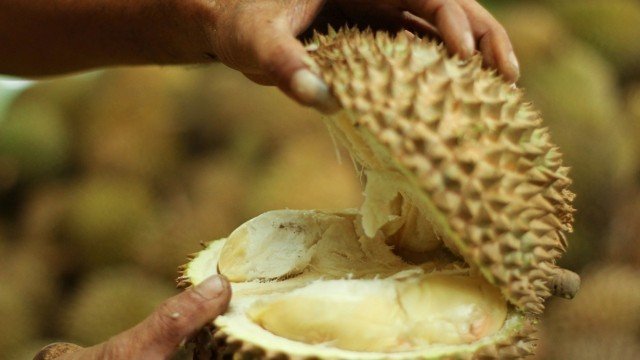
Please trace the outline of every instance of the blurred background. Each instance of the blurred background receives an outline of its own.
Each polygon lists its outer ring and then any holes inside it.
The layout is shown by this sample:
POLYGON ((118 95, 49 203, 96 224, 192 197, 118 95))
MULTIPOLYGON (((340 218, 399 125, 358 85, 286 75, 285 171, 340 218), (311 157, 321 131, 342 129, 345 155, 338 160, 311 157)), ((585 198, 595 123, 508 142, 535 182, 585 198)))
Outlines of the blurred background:
MULTIPOLYGON (((176 267, 186 262, 186 255, 200 250, 200 242, 225 236, 244 221, 267 210, 281 208, 340 208, 357 206, 361 199, 360 186, 348 156, 339 157, 319 115, 292 102, 274 89, 257 86, 222 65, 192 68, 138 68, 110 70, 31 83, 7 79, 0 83, 0 359, 30 359, 43 346, 58 339, 86 345, 98 343, 142 320, 161 301, 175 293, 176 267)), ((561 264, 582 274, 583 288, 575 300, 551 299, 540 331, 539 359, 640 359, 640 0, 497 1, 482 1, 508 29, 521 64, 522 76, 519 84, 541 112, 572 171, 577 210, 575 231, 570 237, 570 249, 561 264)))

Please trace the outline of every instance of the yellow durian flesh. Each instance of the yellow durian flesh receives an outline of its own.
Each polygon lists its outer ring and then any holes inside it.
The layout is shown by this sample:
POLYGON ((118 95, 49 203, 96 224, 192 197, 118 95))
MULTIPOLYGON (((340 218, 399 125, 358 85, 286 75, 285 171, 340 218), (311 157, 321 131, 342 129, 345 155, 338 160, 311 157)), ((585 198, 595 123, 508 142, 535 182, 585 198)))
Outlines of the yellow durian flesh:
POLYGON ((249 309, 248 315, 253 321, 276 335, 311 344, 325 344, 346 350, 380 352, 407 351, 426 348, 431 344, 461 344, 470 343, 497 332, 503 326, 507 310, 505 302, 498 291, 481 278, 456 275, 428 275, 398 281, 390 280, 336 280, 316 282, 304 287, 255 305, 249 309))

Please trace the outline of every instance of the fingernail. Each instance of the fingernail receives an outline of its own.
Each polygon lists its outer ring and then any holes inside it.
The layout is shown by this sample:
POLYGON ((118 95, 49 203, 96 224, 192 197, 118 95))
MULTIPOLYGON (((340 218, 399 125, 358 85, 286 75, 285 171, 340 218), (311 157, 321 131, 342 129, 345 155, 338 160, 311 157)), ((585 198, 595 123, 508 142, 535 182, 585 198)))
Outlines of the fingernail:
POLYGON ((520 72, 519 64, 515 54, 512 50, 508 55, 508 59, 511 65, 513 72, 514 70, 515 77, 514 81, 517 80, 518 77, 520 72))
POLYGON ((218 297, 224 292, 225 288, 225 282, 220 275, 215 275, 206 279, 196 286, 194 289, 197 292, 202 296, 207 299, 213 299, 218 297))
POLYGON ((302 69, 293 74, 291 81, 291 89, 295 96, 303 103, 314 107, 326 113, 335 111, 338 108, 337 103, 330 93, 327 85, 316 75, 307 69, 302 69))
POLYGON ((464 36, 463 42, 465 57, 469 57, 473 55, 475 48, 475 40, 471 32, 466 32, 464 36))

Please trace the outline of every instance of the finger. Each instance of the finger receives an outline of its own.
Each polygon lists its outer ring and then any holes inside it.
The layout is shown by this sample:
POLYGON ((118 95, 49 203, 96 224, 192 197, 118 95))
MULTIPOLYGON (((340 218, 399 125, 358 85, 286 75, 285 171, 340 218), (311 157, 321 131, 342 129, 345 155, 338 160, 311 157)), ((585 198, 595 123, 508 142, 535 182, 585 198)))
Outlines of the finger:
POLYGON ((267 86, 272 86, 276 85, 276 84, 273 78, 264 74, 247 73, 243 73, 243 75, 253 82, 260 85, 267 86))
POLYGON ((328 86, 315 74, 310 71, 305 63, 307 52, 301 43, 286 29, 277 27, 263 31, 261 35, 255 38, 255 46, 256 56, 263 71, 282 91, 303 105, 312 106, 324 111, 331 108, 333 100, 329 92, 328 86))
POLYGON ((402 16, 402 20, 403 28, 415 33, 422 37, 427 37, 433 39, 437 39, 438 41, 442 41, 442 37, 440 33, 437 28, 436 28, 425 20, 414 15, 408 12, 403 12, 402 16))
POLYGON ((126 332, 121 334, 104 344, 103 352, 117 358, 123 354, 130 356, 143 356, 163 358, 171 355, 183 341, 226 310, 231 296, 231 291, 229 283, 223 276, 216 275, 208 278, 199 284, 163 302, 151 315, 138 325, 126 332))
POLYGON ((463 58, 468 58, 473 54, 475 47, 475 41, 471 31, 471 26, 466 14, 462 8, 457 2, 449 0, 404 0, 407 10, 415 15, 435 24, 441 35, 444 40, 445 44, 450 52, 459 54, 463 58))
POLYGON ((480 50, 482 51, 484 64, 489 67, 493 67, 498 69, 508 81, 515 82, 519 76, 519 65, 509 38, 505 29, 490 13, 474 0, 457 0, 466 13, 470 21, 472 30, 479 43, 480 50))

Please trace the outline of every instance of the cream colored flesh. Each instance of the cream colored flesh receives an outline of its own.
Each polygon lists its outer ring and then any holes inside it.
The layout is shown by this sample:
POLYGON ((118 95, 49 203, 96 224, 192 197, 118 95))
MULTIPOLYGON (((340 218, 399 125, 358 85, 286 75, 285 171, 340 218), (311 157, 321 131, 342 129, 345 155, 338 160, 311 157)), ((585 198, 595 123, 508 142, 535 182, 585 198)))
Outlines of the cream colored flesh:
MULTIPOLYGON (((499 336, 513 319, 507 319, 507 305, 499 290, 478 276, 471 276, 463 264, 446 266, 428 260, 420 265, 410 264, 395 254, 385 240, 401 233, 405 218, 389 210, 386 221, 372 220, 367 230, 361 224, 363 219, 356 211, 334 212, 281 210, 266 213, 242 225, 226 239, 214 242, 189 264, 185 274, 196 284, 218 270, 231 280, 234 294, 229 312, 215 321, 224 331, 248 341, 269 342, 261 345, 271 349, 280 342, 290 354, 292 344, 302 352, 318 355, 316 347, 339 352, 381 354, 444 351, 455 346, 481 346, 486 339, 499 336), (391 226, 394 221, 403 224, 391 226)), ((376 208, 395 205, 391 202, 381 200, 370 203, 376 208)))
POLYGON ((498 292, 480 278, 450 275, 423 275, 400 280, 341 280, 319 281, 282 295, 276 295, 271 299, 257 302, 249 310, 248 315, 251 320, 276 335, 311 344, 327 344, 342 349, 360 351, 393 352, 425 348, 432 344, 458 344, 471 343, 496 332, 501 328, 506 316, 506 307, 498 292))

